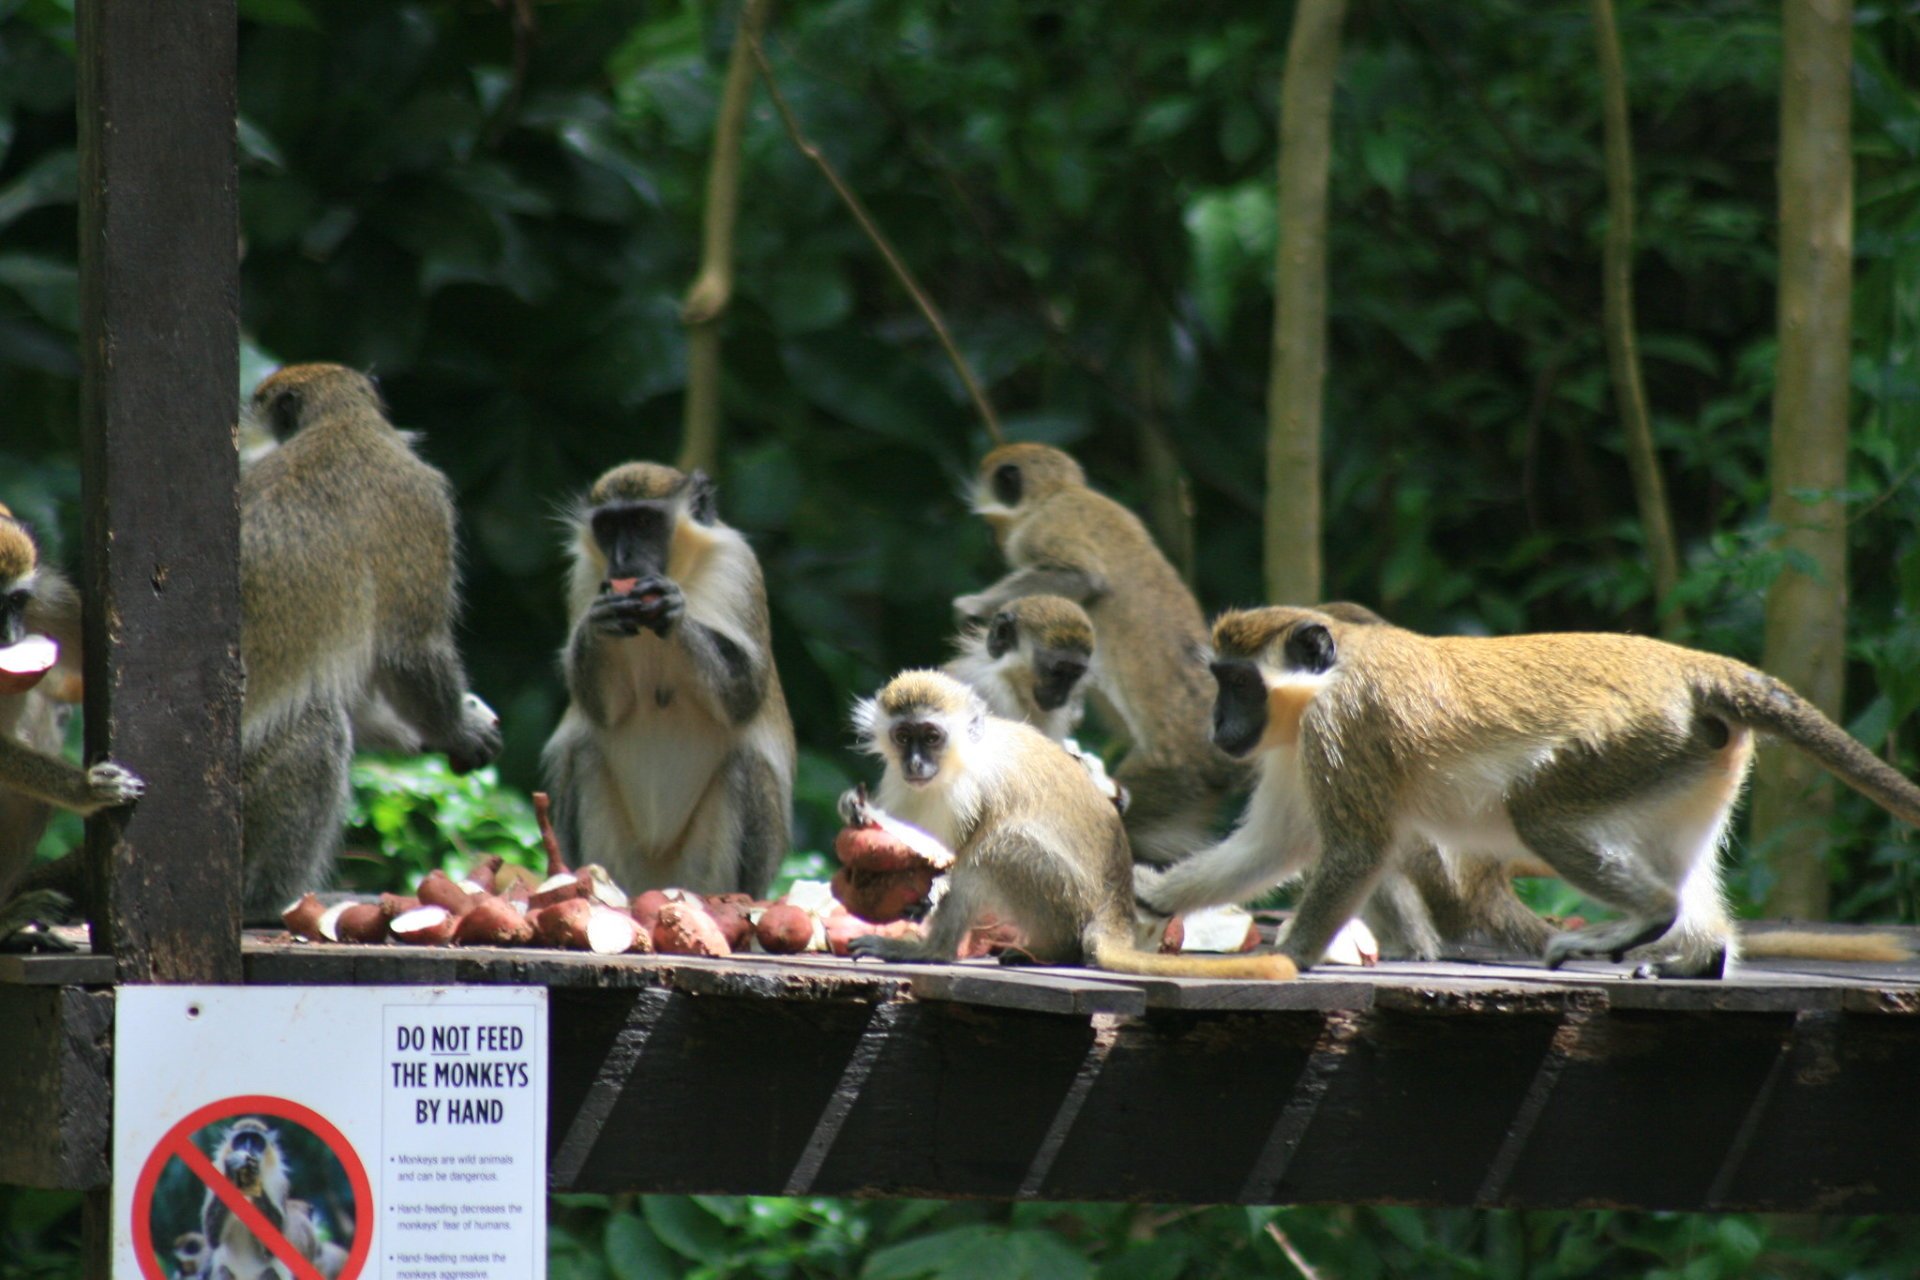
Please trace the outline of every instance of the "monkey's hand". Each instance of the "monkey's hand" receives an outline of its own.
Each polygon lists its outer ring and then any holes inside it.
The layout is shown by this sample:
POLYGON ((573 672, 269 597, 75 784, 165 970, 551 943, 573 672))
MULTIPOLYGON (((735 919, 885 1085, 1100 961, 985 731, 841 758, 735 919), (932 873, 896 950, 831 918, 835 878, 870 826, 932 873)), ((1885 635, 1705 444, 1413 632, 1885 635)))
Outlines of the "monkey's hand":
POLYGON ((87 771, 88 796, 86 812, 113 807, 133 802, 144 794, 145 782, 129 770, 111 761, 104 761, 91 766, 87 771))
POLYGON ((447 750, 449 765, 456 774, 465 774, 484 766, 497 756, 503 745, 500 717, 492 708, 475 694, 468 692, 463 697, 459 742, 447 750))
POLYGON ((601 634, 624 637, 636 636, 643 628, 664 637, 685 611, 685 596, 679 585, 670 579, 656 578, 635 585, 630 590, 602 593, 589 608, 589 622, 601 634))
POLYGON ((867 958, 889 961, 902 961, 925 960, 931 958, 924 942, 916 938, 895 938, 876 933, 868 933, 849 939, 847 955, 856 960, 867 958))

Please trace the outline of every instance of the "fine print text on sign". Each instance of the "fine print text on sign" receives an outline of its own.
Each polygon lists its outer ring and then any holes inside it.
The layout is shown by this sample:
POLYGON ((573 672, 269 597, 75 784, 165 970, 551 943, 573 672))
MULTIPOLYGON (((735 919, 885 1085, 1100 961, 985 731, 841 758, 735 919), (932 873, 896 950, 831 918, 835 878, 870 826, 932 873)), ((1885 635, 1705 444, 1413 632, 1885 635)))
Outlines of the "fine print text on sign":
POLYGON ((305 987, 128 987, 117 993, 114 1130, 114 1274, 166 1280, 195 1265, 202 1274, 281 1274, 301 1280, 506 1280, 545 1275, 547 992, 540 988, 305 987))

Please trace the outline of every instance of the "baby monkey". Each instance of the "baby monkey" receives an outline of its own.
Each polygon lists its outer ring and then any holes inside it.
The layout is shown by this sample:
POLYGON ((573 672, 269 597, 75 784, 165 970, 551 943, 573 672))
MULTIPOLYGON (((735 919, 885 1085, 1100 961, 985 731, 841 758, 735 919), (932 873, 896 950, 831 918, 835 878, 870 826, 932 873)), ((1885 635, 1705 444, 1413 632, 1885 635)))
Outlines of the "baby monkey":
POLYGON ((907 671, 855 707, 853 719, 867 749, 886 761, 877 799, 885 810, 927 831, 956 853, 948 892, 929 918, 925 939, 857 938, 852 953, 890 960, 954 960, 970 925, 987 912, 1020 928, 1028 957, 1042 963, 1087 962, 1115 972, 1202 977, 1285 979, 1296 972, 1285 956, 1197 957, 1143 953, 1133 946, 1132 858, 1118 811, 1073 757, 1032 727, 991 715, 984 701, 965 685, 938 671, 907 671))

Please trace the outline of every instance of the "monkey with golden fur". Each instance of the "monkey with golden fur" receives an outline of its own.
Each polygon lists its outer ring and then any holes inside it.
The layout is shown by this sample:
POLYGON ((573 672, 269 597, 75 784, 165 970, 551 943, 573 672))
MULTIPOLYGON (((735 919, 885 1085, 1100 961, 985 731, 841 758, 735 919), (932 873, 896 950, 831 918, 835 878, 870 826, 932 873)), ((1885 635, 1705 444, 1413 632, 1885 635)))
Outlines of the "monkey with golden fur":
POLYGON ((355 714, 371 706, 417 749, 445 753, 456 772, 488 763, 502 747, 497 716, 470 693, 453 634, 459 607, 455 512, 449 480, 414 451, 412 437, 394 428, 372 379, 337 364, 306 364, 281 369, 258 384, 247 411, 270 431, 278 445, 245 467, 240 480, 242 655, 247 681, 242 720, 244 908, 248 920, 275 918, 288 901, 324 882, 342 838, 355 714))
POLYGON ((1136 515, 1088 485, 1079 463, 1059 449, 1025 442, 996 448, 982 460, 973 508, 987 521, 1012 571, 988 589, 953 601, 962 618, 985 620, 1013 599, 1042 594, 1060 595, 1083 607, 1093 623, 1098 657, 1091 675, 1095 704, 1125 728, 1131 744, 1113 776, 1131 795, 1125 824, 1136 859, 1158 864, 1176 860, 1209 843, 1214 815, 1224 798, 1249 781, 1245 768, 1216 749, 1207 734, 1212 692, 1204 667, 1194 657, 1206 646, 1206 624, 1199 605, 1136 515))
POLYGON ((632 462, 611 469, 596 481, 575 514, 570 604, 574 628, 561 658, 571 703, 544 752, 559 841, 576 863, 598 863, 630 892, 665 886, 762 896, 789 847, 796 743, 772 653, 770 618, 760 565, 745 537, 720 520, 710 478, 656 463, 632 462))
POLYGON ((14 692, 0 687, 0 940, 5 940, 34 919, 60 911, 65 898, 43 890, 10 896, 28 867, 55 806, 84 815, 137 800, 145 787, 137 775, 108 760, 83 768, 61 757, 66 725, 79 685, 81 608, 78 594, 54 568, 44 563, 30 529, 0 505, 0 651, 35 643, 56 663, 35 682, 14 692))
POLYGON ((928 919, 924 939, 863 936, 852 941, 853 954, 892 960, 952 960, 975 919, 989 913, 1021 930, 1025 955, 1041 963, 1088 963, 1119 973, 1278 979, 1294 977, 1295 967, 1283 956, 1199 957, 1145 953, 1135 948, 1131 858, 1124 827, 1113 804, 1069 753, 1028 725, 995 717, 969 687, 938 671, 907 671, 856 706, 853 719, 867 750, 883 758, 886 767, 876 798, 882 809, 925 830, 956 853, 947 893, 928 919))
MULTIPOLYGON (((1428 637, 1385 625, 1357 625, 1314 610, 1272 607, 1227 613, 1214 624, 1215 738, 1229 753, 1258 759, 1261 776, 1240 831, 1207 854, 1217 886, 1246 873, 1260 845, 1273 866, 1309 871, 1308 887, 1280 949, 1303 967, 1318 961, 1327 941, 1397 859, 1428 844, 1444 858, 1510 860, 1537 856, 1578 889, 1627 913, 1623 920, 1554 936, 1544 948, 1549 967, 1581 957, 1626 958, 1657 973, 1717 977, 1738 957, 1741 941, 1722 899, 1717 856, 1750 762, 1756 733, 1773 733, 1812 755, 1845 782, 1905 821, 1920 823, 1920 790, 1777 680, 1736 661, 1646 638, 1606 634, 1428 637)), ((1751 950, 1796 955, 1764 935, 1751 950)), ((1142 905, 1162 910, 1175 905, 1148 890, 1142 905)))

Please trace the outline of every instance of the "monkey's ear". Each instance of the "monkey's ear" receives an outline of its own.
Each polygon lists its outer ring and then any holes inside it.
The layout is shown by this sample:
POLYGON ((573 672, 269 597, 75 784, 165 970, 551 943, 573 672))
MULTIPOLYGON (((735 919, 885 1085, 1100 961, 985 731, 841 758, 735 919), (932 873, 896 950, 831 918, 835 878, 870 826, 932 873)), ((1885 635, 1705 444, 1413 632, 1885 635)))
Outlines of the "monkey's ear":
POLYGON ((717 520, 716 483, 702 470, 696 469, 689 475, 690 493, 690 513, 697 523, 710 526, 717 520))
POLYGON ((1010 611, 1002 611, 994 616, 990 622, 986 640, 987 653, 990 658, 998 659, 1017 645, 1018 636, 1016 621, 1010 611))
POLYGON ((990 481, 995 500, 1008 507, 1014 507, 1019 504, 1023 490, 1023 478, 1019 465, 1012 463, 1002 465, 995 470, 990 481))
POLYGON ((299 428, 303 404, 301 392, 296 388, 287 388, 275 397, 270 404, 268 414, 270 431, 277 441, 283 442, 290 438, 299 428))
POLYGON ((1289 670, 1312 674, 1321 674, 1331 669, 1337 661, 1337 651, 1331 632, 1322 624, 1309 622, 1294 628, 1285 641, 1284 654, 1289 670))

